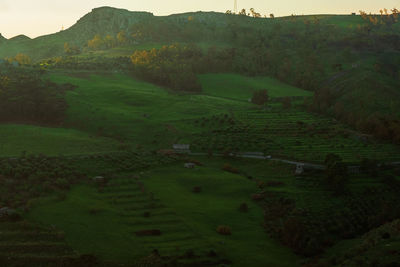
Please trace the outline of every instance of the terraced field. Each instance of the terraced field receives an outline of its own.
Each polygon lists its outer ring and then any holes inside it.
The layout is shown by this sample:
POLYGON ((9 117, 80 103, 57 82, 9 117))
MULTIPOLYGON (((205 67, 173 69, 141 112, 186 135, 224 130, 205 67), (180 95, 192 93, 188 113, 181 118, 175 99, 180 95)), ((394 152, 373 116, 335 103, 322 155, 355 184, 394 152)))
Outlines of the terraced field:
POLYGON ((59 266, 64 263, 72 263, 78 259, 78 255, 67 245, 64 239, 64 233, 58 230, 45 228, 36 226, 25 221, 15 222, 9 222, 1 221, 0 226, 0 266, 29 266, 53 266, 59 266))
POLYGON ((178 261, 191 262, 200 264, 215 265, 222 261, 214 253, 213 246, 185 224, 184 220, 177 215, 175 211, 168 207, 158 198, 152 193, 147 190, 139 179, 126 178, 112 180, 105 188, 100 190, 100 196, 106 199, 112 205, 116 207, 121 211, 118 215, 120 223, 128 226, 132 236, 135 236, 135 243, 140 244, 141 248, 135 256, 142 257, 145 250, 148 254, 155 251, 161 255, 178 261))
POLYGON ((193 135, 193 149, 200 151, 212 150, 217 151, 260 151, 273 156, 306 161, 319 162, 323 161, 328 153, 335 153, 339 155, 347 162, 357 162, 364 158, 391 161, 399 160, 398 146, 383 143, 356 133, 335 121, 326 117, 312 114, 302 110, 298 106, 287 110, 273 104, 269 109, 254 108, 247 110, 240 110, 224 117, 205 118, 191 123, 199 124, 208 129, 201 134, 193 135))
POLYGON ((28 217, 32 220, 47 224, 54 224, 65 230, 68 243, 81 254, 93 254, 110 263, 116 261, 128 263, 145 261, 149 256, 156 256, 151 260, 161 260, 165 262, 182 263, 194 263, 204 265, 215 265, 226 261, 216 253, 211 243, 204 239, 195 231, 185 224, 184 220, 158 198, 144 187, 143 183, 133 178, 111 179, 107 185, 101 186, 97 189, 93 187, 81 187, 75 188, 65 201, 59 201, 55 203, 52 199, 45 201, 31 212, 28 217), (60 215, 75 211, 75 215, 65 219, 60 215))

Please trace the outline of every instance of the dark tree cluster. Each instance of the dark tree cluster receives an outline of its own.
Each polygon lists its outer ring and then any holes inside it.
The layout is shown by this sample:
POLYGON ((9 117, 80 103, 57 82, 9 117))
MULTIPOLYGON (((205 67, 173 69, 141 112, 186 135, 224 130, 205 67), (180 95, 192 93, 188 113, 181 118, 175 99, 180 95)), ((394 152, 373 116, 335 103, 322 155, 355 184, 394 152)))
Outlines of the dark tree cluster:
POLYGON ((20 207, 29 208, 29 200, 53 192, 58 192, 59 197, 63 198, 63 190, 68 190, 71 185, 84 177, 81 173, 70 166, 70 162, 65 158, 53 158, 42 156, 29 156, 23 155, 22 157, 13 159, 0 159, 0 207, 8 206, 9 207, 20 207))
POLYGON ((29 70, 22 70, 19 68, 12 68, 7 71, 0 72, 0 121, 5 122, 26 122, 49 123, 53 124, 61 122, 64 117, 64 113, 67 107, 66 101, 64 97, 65 91, 74 87, 66 85, 61 86, 49 81, 42 79, 40 73, 29 70))
POLYGON ((230 61, 232 51, 228 50, 219 50, 211 47, 205 55, 200 48, 195 45, 187 45, 174 44, 176 45, 165 46, 160 49, 144 50, 137 50, 131 57, 131 61, 134 67, 134 73, 141 78, 160 85, 165 86, 177 91, 197 92, 201 91, 201 86, 197 78, 197 74, 207 72, 215 72, 227 70, 230 61))
POLYGON ((263 105, 268 102, 269 97, 268 95, 268 91, 266 90, 259 90, 254 92, 252 97, 251 102, 258 105, 263 105))

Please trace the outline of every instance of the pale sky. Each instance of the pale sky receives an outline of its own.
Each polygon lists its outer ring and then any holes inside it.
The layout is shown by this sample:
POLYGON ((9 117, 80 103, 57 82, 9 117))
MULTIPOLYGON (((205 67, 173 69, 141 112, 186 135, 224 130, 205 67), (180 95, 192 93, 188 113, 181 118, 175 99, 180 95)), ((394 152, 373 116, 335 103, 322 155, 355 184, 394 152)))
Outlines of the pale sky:
MULTIPOLYGON (((62 0, 0 0, 0 33, 8 39, 19 34, 24 34, 32 38, 43 35, 58 32, 63 26, 67 28, 73 25, 76 21, 95 7, 108 6, 123 8, 133 11, 146 11, 154 13, 156 15, 165 15, 193 11, 213 11, 224 12, 229 9, 232 10, 234 5, 234 0, 122 0, 62 0)), ((267 0, 238 0, 238 7, 247 9, 254 7, 258 13, 267 14, 273 13, 277 16, 296 14, 348 14, 362 10, 369 12, 377 13, 381 8, 386 8, 390 9, 394 7, 400 8, 400 0, 318 0, 281 0, 277 1, 267 0)))

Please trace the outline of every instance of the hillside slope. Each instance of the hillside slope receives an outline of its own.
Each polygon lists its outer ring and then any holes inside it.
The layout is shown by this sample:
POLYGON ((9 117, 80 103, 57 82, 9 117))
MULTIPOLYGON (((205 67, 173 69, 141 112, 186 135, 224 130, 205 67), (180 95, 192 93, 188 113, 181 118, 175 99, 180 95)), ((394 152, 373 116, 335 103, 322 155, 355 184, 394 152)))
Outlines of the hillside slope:
POLYGON ((65 42, 71 42, 77 45, 82 46, 96 34, 106 35, 107 34, 115 34, 122 30, 127 30, 129 26, 142 20, 154 17, 151 13, 141 12, 133 12, 126 10, 107 7, 103 7, 94 9, 89 13, 80 19, 71 27, 67 30, 52 34, 39 37, 34 39, 30 39, 21 35, 15 37, 8 40, 0 38, 0 57, 9 57, 14 56, 18 53, 23 53, 28 55, 35 60, 55 56, 63 55, 63 46, 65 42))
MULTIPOLYGON (((14 37, 7 41, 4 37, 0 36, 0 58, 15 56, 18 53, 23 53, 29 55, 32 59, 36 60, 63 55, 63 45, 67 42, 83 47, 86 45, 88 40, 92 39, 94 35, 98 34, 104 36, 109 34, 115 36, 118 32, 123 31, 129 32, 132 26, 140 24, 140 27, 150 30, 159 30, 161 37, 164 35, 175 35, 173 34, 180 31, 186 32, 181 26, 187 24, 189 18, 196 28, 202 28, 201 34, 196 34, 196 39, 200 38, 204 41, 210 40, 210 33, 214 34, 214 38, 220 34, 223 40, 222 34, 235 30, 231 26, 240 25, 240 29, 244 30, 247 28, 262 28, 274 26, 276 23, 269 19, 257 19, 246 16, 233 16, 215 12, 194 12, 164 16, 155 16, 151 13, 145 12, 136 12, 110 7, 100 7, 93 10, 78 20, 73 26, 66 30, 32 39, 28 37, 21 35, 14 37)), ((313 16, 312 18, 318 18, 323 24, 336 25, 343 28, 351 26, 353 27, 364 23, 359 16, 346 16, 325 15, 321 16, 313 16)), ((299 20, 309 20, 311 16, 301 16, 299 20)), ((286 21, 292 18, 277 18, 276 21, 286 21)), ((189 34, 190 40, 185 41, 194 41, 189 34)))

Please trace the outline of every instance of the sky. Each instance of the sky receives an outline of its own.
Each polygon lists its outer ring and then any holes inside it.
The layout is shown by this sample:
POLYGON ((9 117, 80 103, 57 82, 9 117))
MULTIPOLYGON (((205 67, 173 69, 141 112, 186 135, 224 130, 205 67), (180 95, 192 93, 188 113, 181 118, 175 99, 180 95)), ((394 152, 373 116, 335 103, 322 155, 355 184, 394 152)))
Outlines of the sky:
MULTIPOLYGON (((0 32, 4 37, 9 38, 23 33, 31 38, 60 31, 62 27, 67 28, 73 25, 80 18, 91 11, 94 7, 109 6, 127 9, 133 11, 147 11, 159 15, 166 15, 185 12, 196 11, 213 11, 224 12, 227 10, 233 10, 234 4, 234 0, 119 0, 69 0, 65 1, 55 0, 0 0, 0 32)), ((306 14, 348 14, 362 10, 369 12, 376 13, 382 8, 386 8, 390 9, 394 7, 400 8, 400 0, 318 0, 281 0, 277 1, 267 0, 238 0, 238 7, 248 9, 252 7, 258 12, 262 14, 268 14, 272 13, 276 16, 281 16, 295 14, 299 15, 306 14)))

